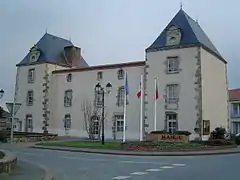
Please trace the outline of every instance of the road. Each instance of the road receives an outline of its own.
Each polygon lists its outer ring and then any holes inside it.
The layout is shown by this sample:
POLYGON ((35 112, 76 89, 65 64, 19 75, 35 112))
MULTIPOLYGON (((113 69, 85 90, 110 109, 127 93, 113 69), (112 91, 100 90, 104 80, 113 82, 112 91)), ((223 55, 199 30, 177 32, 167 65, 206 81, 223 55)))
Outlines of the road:
POLYGON ((239 179, 239 175, 240 155, 237 154, 233 155, 218 156, 172 157, 147 157, 125 156, 119 156, 95 154, 91 154, 71 152, 65 152, 45 150, 24 148, 14 145, 6 144, 0 147, 14 152, 19 156, 20 160, 26 160, 41 164, 53 173, 57 180, 112 180, 116 179, 139 180, 174 180, 177 178, 181 180, 210 180, 215 179, 219 180, 234 179, 239 179))

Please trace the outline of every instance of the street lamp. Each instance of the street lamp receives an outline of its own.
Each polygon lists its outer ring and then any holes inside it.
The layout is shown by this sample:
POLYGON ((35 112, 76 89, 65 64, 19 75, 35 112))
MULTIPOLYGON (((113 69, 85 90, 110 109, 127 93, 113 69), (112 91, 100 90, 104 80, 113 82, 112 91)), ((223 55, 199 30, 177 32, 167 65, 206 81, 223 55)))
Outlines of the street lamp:
POLYGON ((105 94, 109 94, 111 92, 112 86, 110 82, 108 82, 106 86, 106 91, 98 82, 95 87, 95 91, 98 95, 102 95, 102 99, 101 97, 102 101, 102 137, 101 141, 102 139, 102 144, 106 143, 105 142, 105 138, 104 125, 104 115, 105 101, 104 103, 105 99, 105 94))
POLYGON ((2 88, 0 91, 0 98, 1 100, 4 94, 4 90, 2 88))

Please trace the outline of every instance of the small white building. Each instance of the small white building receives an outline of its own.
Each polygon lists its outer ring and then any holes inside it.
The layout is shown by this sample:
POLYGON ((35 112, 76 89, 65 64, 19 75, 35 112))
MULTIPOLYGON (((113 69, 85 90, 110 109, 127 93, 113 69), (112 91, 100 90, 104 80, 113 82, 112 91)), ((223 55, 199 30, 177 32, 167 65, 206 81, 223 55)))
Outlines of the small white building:
POLYGON ((109 81, 112 85, 111 93, 105 95, 105 135, 107 139, 121 139, 123 130, 124 72, 128 72, 129 93, 128 98, 126 128, 126 139, 139 139, 140 125, 140 100, 136 95, 139 90, 141 73, 144 77, 143 87, 144 93, 143 115, 144 119, 143 127, 145 132, 153 131, 154 119, 154 81, 156 77, 160 96, 157 102, 157 130, 178 131, 188 131, 192 133, 191 139, 200 136, 205 139, 213 128, 221 126, 227 128, 228 120, 228 91, 226 67, 227 63, 198 24, 181 9, 156 39, 146 50, 146 59, 139 62, 93 66, 89 66, 81 55, 81 49, 75 46, 69 41, 46 33, 17 66, 17 73, 15 93, 16 101, 23 104, 17 114, 19 120, 17 129, 30 132, 41 132, 46 131, 63 135, 87 137, 86 127, 83 108, 84 104, 99 109, 93 121, 94 130, 92 131, 96 137, 100 137, 101 100, 95 91, 95 86, 98 82, 104 87, 109 81))

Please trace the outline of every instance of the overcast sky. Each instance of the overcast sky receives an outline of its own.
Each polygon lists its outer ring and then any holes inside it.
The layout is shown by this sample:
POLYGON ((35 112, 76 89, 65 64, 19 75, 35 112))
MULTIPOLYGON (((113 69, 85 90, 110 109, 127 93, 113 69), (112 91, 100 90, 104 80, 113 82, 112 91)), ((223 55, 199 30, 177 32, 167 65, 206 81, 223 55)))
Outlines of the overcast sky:
MULTIPOLYGON (((6 92, 3 100, 8 101, 12 99, 15 84, 16 66, 28 52, 31 47, 44 35, 46 28, 49 33, 69 39, 82 48, 84 57, 90 65, 94 65, 108 63, 115 63, 129 61, 144 60, 144 49, 151 44, 174 16, 180 10, 180 0, 170 0, 166 1, 160 0, 67 0, 43 0, 39 1, 27 0, 0 0, 0 59, 1 63, 0 68, 0 89, 3 88, 6 92)), ((239 20, 240 14, 239 10, 240 0, 232 0, 228 2, 225 0, 183 0, 183 8, 192 18, 197 19, 200 24, 222 55, 228 62, 228 75, 230 88, 240 87, 240 63, 239 59, 240 55, 240 25, 239 20)))

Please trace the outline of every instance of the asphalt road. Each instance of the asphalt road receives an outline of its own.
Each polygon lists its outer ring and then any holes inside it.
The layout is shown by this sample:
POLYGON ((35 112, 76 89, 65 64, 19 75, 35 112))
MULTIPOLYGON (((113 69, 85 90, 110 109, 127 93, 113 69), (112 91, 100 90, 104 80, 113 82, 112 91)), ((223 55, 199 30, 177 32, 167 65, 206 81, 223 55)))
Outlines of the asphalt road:
POLYGON ((115 179, 140 180, 176 180, 176 178, 183 180, 210 180, 214 179, 221 180, 232 180, 239 179, 239 175, 240 155, 236 154, 232 155, 217 156, 173 157, 147 157, 125 156, 102 155, 98 154, 90 154, 70 152, 50 151, 51 150, 30 149, 21 147, 13 146, 9 144, 6 144, 0 147, 0 148, 13 151, 19 156, 20 160, 26 160, 41 164, 51 171, 57 180, 111 180, 115 179))

